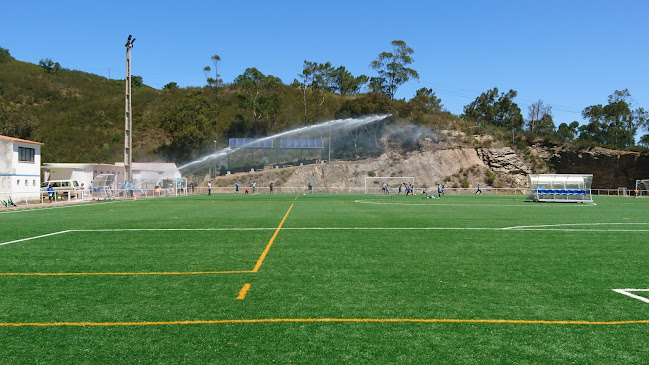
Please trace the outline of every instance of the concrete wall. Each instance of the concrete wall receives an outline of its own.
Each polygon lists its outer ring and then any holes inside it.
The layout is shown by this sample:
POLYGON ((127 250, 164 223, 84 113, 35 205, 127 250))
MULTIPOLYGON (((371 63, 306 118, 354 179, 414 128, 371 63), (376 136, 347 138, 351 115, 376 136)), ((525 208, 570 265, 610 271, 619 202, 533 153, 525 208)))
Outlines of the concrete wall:
POLYGON ((40 183, 41 145, 4 138, 0 138, 0 194, 3 194, 2 200, 6 200, 7 196, 11 196, 13 200, 38 199, 40 196, 40 183), (19 147, 30 148, 35 150, 34 161, 18 161, 18 155, 19 147))

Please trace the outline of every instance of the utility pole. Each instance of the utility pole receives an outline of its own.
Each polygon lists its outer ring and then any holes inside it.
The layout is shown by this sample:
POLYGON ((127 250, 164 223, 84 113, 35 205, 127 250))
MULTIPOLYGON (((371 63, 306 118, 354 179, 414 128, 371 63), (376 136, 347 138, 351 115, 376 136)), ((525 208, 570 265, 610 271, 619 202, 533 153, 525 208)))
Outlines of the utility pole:
POLYGON ((125 45, 126 49, 126 57, 125 98, 125 136, 124 155, 125 181, 133 184, 132 157, 132 119, 131 96, 131 49, 135 40, 130 34, 125 45))

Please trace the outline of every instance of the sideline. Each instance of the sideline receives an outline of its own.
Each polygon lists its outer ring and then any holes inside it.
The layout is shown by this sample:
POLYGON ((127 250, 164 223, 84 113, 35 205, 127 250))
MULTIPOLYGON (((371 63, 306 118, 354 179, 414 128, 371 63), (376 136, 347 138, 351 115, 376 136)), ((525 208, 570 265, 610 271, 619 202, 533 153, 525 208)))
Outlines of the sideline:
POLYGON ((7 214, 25 212, 43 211, 44 210, 59 209, 77 207, 84 207, 97 205, 110 204, 118 202, 119 201, 109 201, 107 202, 97 202, 93 203, 89 202, 83 202, 61 203, 55 203, 60 205, 51 206, 53 205, 39 205, 31 207, 21 207, 5 210, 1 210, 0 214, 7 214))
POLYGON ((649 320, 602 321, 558 320, 526 320, 504 319, 455 319, 397 318, 267 318, 263 319, 245 319, 211 320, 165 321, 119 322, 28 322, 0 323, 0 327, 70 327, 93 326, 97 327, 118 326, 150 326, 228 324, 282 323, 423 323, 446 324, 518 324, 541 325, 603 325, 607 326, 620 325, 649 324, 649 320))

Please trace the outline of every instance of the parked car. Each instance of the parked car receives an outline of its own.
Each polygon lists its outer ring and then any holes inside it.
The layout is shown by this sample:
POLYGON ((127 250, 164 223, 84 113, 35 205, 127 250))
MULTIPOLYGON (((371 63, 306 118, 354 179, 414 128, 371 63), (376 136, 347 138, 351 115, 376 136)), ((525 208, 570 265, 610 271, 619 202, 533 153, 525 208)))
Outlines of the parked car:
POLYGON ((42 192, 50 186, 53 188, 55 193, 60 196, 67 197, 75 197, 77 192, 80 188, 78 182, 75 180, 50 180, 42 183, 41 188, 42 192))

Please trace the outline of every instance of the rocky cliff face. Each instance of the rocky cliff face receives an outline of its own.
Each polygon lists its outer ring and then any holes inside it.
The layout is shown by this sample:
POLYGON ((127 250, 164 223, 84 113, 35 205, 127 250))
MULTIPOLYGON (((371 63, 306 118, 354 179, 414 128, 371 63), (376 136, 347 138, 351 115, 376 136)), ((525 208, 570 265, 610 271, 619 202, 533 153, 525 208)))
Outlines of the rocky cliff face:
POLYGON ((610 189, 621 187, 634 188, 636 180, 649 178, 649 154, 636 152, 611 150, 602 148, 596 148, 589 150, 579 150, 573 147, 540 145, 535 145, 534 149, 539 156, 547 160, 557 173, 567 174, 572 173, 593 174, 593 188, 610 189))
MULTIPOLYGON (((333 161, 329 164, 306 165, 217 178, 215 184, 222 186, 233 185, 236 180, 245 185, 255 180, 259 186, 264 186, 273 181, 279 186, 305 187, 309 182, 316 187, 328 187, 339 189, 363 187, 365 176, 413 176, 418 187, 432 187, 438 184, 444 184, 448 187, 475 187, 479 183, 484 186, 525 187, 527 183, 527 175, 533 173, 529 158, 525 160, 511 148, 494 143, 489 147, 475 147, 451 134, 447 138, 440 140, 422 139, 419 150, 407 152, 396 149, 387 149, 380 157, 354 161, 333 161)), ((554 173, 563 174, 593 174, 593 188, 612 189, 620 187, 634 188, 636 179, 649 179, 649 153, 617 151, 600 148, 584 150, 541 142, 531 147, 536 162, 546 161, 554 173)), ((478 145, 484 145, 489 136, 472 136, 478 145)), ((542 162, 535 165, 535 171, 544 171, 548 168, 542 162)))

